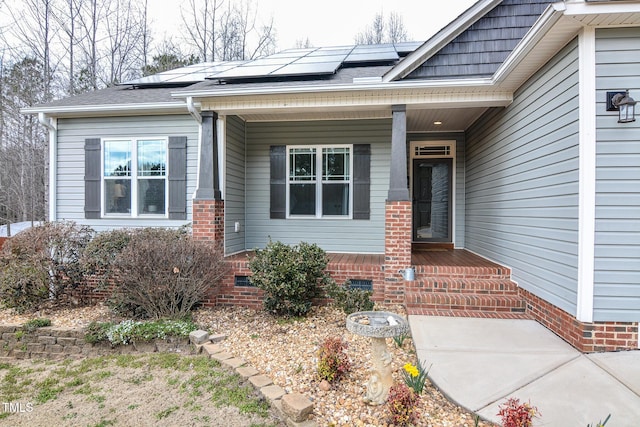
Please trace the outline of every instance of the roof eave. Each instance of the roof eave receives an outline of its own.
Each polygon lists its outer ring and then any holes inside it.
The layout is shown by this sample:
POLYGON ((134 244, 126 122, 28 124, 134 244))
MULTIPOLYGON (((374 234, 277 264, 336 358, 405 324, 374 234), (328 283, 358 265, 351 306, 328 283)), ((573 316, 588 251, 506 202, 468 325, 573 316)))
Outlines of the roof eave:
POLYGON ((177 101, 173 102, 152 103, 130 104, 116 104, 88 105, 28 107, 20 110, 21 114, 38 114, 42 113, 49 117, 99 116, 129 115, 152 114, 177 114, 188 113, 186 102, 182 101, 177 101))
POLYGON ((315 86, 314 85, 302 86, 274 86, 249 89, 245 87, 237 89, 211 90, 199 90, 175 92, 170 95, 175 98, 182 98, 186 99, 190 97, 194 99, 239 96, 284 95, 293 95, 309 93, 334 93, 355 92, 377 90, 385 90, 408 89, 414 88, 419 89, 427 88, 431 87, 435 88, 458 87, 484 87, 492 85, 492 79, 488 78, 476 78, 470 79, 430 80, 412 80, 376 83, 363 83, 315 86))

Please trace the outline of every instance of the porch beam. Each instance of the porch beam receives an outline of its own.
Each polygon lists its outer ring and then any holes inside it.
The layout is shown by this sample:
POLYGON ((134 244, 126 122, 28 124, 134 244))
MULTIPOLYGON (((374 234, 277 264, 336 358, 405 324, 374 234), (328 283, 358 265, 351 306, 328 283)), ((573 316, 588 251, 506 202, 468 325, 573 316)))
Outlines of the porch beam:
POLYGON ((394 105, 392 108, 392 138, 391 143, 392 147, 391 156, 391 160, 390 183, 387 200, 390 201, 409 201, 409 193, 407 179, 407 161, 406 138, 406 105, 394 105))
POLYGON ((218 135, 216 130, 217 114, 212 111, 203 111, 201 114, 202 118, 199 149, 198 182, 196 191, 194 197, 197 200, 222 200, 222 195, 220 190, 219 175, 218 135))

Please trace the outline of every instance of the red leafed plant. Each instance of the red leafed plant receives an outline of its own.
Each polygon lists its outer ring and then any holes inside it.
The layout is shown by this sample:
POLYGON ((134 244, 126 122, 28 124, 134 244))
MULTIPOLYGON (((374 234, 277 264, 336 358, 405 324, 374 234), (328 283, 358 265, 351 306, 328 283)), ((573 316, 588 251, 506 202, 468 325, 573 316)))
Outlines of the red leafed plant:
POLYGON ((502 427, 531 427, 533 418, 537 416, 539 413, 536 407, 532 406, 528 403, 522 403, 516 398, 510 398, 504 403, 500 405, 498 414, 502 419, 502 427))
POLYGON ((351 363, 346 352, 347 344, 339 337, 328 337, 323 343, 319 350, 318 371, 319 378, 332 382, 345 376, 349 371, 351 367, 351 363))
POLYGON ((412 425, 416 423, 419 417, 417 406, 421 397, 404 383, 394 384, 390 389, 387 399, 388 408, 391 414, 391 421, 393 425, 402 426, 412 425))

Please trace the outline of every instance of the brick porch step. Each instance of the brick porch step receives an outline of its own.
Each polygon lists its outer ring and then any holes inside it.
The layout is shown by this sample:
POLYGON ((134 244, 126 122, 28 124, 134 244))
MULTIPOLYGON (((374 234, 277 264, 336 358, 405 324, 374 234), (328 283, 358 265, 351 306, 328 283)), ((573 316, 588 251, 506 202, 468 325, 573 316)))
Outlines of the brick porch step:
POLYGON ((437 310, 456 310, 472 312, 493 312, 524 313, 526 309, 525 301, 520 297, 516 295, 467 294, 457 293, 423 292, 407 291, 405 294, 405 304, 408 310, 414 309, 437 310))
POLYGON ((485 280, 510 280, 511 272, 508 268, 500 266, 485 266, 481 267, 467 266, 429 265, 420 265, 416 267, 416 274, 420 277, 432 277, 458 279, 464 278, 468 279, 485 280))
POLYGON ((461 293, 483 295, 487 294, 494 295, 518 295, 518 288, 516 284, 507 278, 503 279, 493 279, 489 280, 485 279, 468 278, 438 277, 419 277, 417 281, 409 285, 408 292, 435 293, 444 293, 459 294, 461 293))
POLYGON ((449 317, 462 317, 485 318, 510 319, 529 319, 533 318, 527 313, 519 312, 493 311, 474 311, 450 309, 429 309, 418 307, 407 307, 407 315, 414 315, 436 316, 449 317))

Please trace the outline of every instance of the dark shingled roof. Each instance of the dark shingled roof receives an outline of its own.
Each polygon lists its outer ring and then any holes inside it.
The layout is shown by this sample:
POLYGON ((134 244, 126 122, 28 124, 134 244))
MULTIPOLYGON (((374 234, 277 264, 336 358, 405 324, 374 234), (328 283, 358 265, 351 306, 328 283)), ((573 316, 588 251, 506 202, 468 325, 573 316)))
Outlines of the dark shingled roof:
POLYGON ((518 43, 550 4, 558 0, 505 0, 471 26, 415 70, 410 73, 405 79, 440 79, 490 77, 506 59, 518 43))
POLYGON ((135 90, 129 85, 121 85, 93 91, 35 106, 34 108, 41 107, 61 107, 82 106, 99 105, 128 104, 154 103, 175 102, 171 95, 176 89, 175 87, 171 88, 152 88, 141 90, 135 90))
POLYGON ((34 106, 34 110, 41 107, 47 108, 106 105, 123 105, 156 104, 182 102, 182 99, 170 96, 173 92, 177 94, 181 91, 205 90, 218 92, 223 95, 225 91, 235 91, 239 89, 247 89, 296 87, 352 84, 354 78, 369 77, 380 77, 392 67, 388 66, 370 66, 341 68, 334 74, 327 76, 320 76, 297 80, 266 80, 250 82, 236 82, 224 84, 220 84, 215 80, 208 80, 183 87, 160 87, 156 86, 138 87, 131 85, 120 85, 90 92, 34 106))

